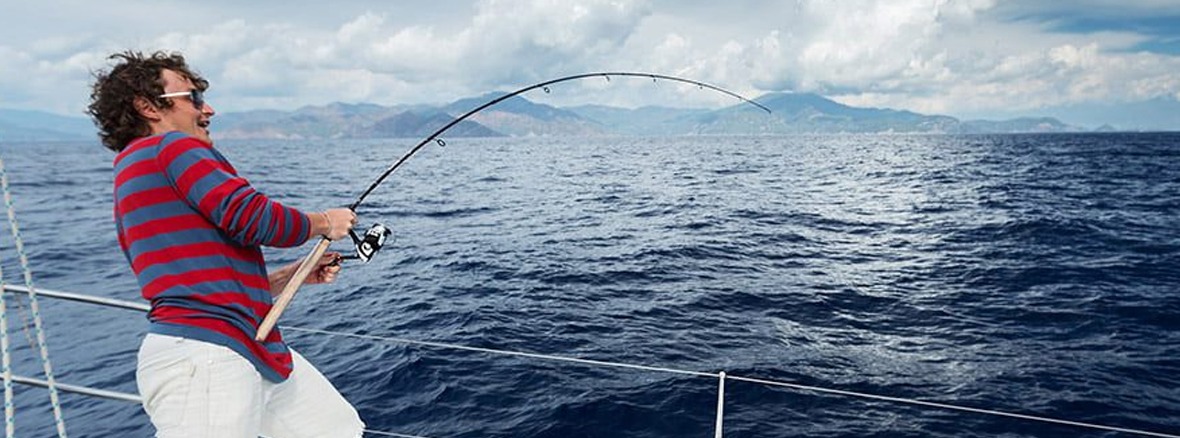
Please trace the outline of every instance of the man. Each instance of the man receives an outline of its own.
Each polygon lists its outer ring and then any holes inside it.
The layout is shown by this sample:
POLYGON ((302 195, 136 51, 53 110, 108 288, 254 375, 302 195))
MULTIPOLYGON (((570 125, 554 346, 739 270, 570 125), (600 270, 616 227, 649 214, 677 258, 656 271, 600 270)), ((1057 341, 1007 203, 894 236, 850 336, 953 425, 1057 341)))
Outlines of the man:
MULTIPOLYGON (((151 302, 149 332, 140 347, 136 377, 143 404, 160 437, 204 437, 217 438, 360 437, 364 426, 355 410, 313 366, 286 345, 277 329, 261 342, 252 340, 258 326, 272 306, 272 296, 279 293, 298 265, 293 263, 268 273, 260 246, 293 247, 319 235, 333 240, 343 238, 355 223, 355 214, 344 207, 309 214, 283 205, 256 191, 213 146, 208 127, 215 110, 202 98, 208 82, 188 67, 182 55, 157 52, 150 55, 130 51, 110 56, 119 61, 108 71, 96 72, 89 109, 105 146, 118 153, 115 159, 114 215, 119 242, 138 280, 143 297, 151 302)), ((327 283, 333 281, 339 269, 334 252, 322 258, 306 283, 327 283)))

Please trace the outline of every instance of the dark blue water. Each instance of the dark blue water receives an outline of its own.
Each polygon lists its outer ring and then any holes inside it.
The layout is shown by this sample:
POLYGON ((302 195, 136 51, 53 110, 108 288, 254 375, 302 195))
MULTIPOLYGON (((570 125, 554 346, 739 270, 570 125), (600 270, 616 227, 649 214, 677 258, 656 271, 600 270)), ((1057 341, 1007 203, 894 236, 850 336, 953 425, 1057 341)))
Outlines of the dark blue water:
MULTIPOLYGON (((350 265, 337 285, 304 288, 282 322, 297 326, 744 376, 1180 434, 1180 134, 1109 135, 716 137, 579 139, 458 139, 424 150, 380 188, 360 210, 361 223, 384 222, 396 231, 388 249, 369 265, 350 265)), ((289 341, 321 368, 356 405, 371 429, 436 437, 712 437, 717 379, 564 363, 290 332, 289 341)), ((116 241, 110 214, 110 153, 95 144, 0 144, 38 287, 133 300, 139 295, 116 241)), ((1084 429, 796 391, 732 381, 727 386, 726 437, 1046 437, 1115 436, 1084 429)), ((318 209, 349 204, 412 140, 308 142, 223 142, 218 145, 256 186, 291 205, 318 209)), ((134 392, 134 353, 145 328, 141 313, 46 300, 42 305, 57 376, 64 382, 134 392)), ((71 436, 148 436, 152 430, 138 406, 66 394, 63 400, 71 436)), ((52 436, 47 395, 42 389, 18 387, 17 425, 22 436, 52 436)), ((14 336, 17 373, 39 376, 39 365, 22 334, 14 336)), ((6 281, 21 283, 10 237, 0 249, 6 281)), ((307 249, 267 252, 274 261, 291 261, 307 249)))

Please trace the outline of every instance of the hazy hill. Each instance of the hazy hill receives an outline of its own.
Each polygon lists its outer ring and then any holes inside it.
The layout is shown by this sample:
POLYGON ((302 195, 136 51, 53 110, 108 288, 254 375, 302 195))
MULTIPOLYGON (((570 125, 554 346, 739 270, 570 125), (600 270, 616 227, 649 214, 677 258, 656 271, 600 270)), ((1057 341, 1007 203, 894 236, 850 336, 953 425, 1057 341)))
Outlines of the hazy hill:
POLYGON ((770 115, 749 105, 736 105, 710 114, 698 133, 718 134, 744 130, 766 134, 807 133, 862 133, 897 132, 947 133, 958 132, 959 120, 948 116, 929 116, 900 110, 851 107, 814 94, 806 93, 770 93, 755 100, 773 111, 770 115))
MULTIPOLYGON (((601 135, 612 132, 607 128, 574 112, 543 104, 534 103, 520 96, 513 96, 471 116, 470 120, 475 121, 496 131, 513 136, 530 136, 539 135, 554 136, 601 135)), ((455 117, 458 117, 488 102, 504 95, 504 93, 490 93, 479 97, 462 99, 445 106, 442 110, 455 117)))
MULTIPOLYGON (((214 135, 219 138, 373 138, 418 136, 436 123, 440 126, 449 121, 444 114, 440 123, 440 118, 433 115, 434 111, 430 109, 423 111, 407 106, 389 107, 366 103, 356 104, 334 103, 328 105, 303 107, 291 112, 268 110, 221 114, 214 119, 214 135)), ((481 136, 486 132, 472 128, 472 132, 478 132, 481 136)))
MULTIPOLYGON (((433 111, 426 113, 419 113, 411 110, 378 120, 372 127, 369 133, 376 137, 388 138, 405 137, 426 137, 455 119, 444 113, 433 111)), ((504 135, 478 123, 470 120, 465 120, 445 132, 450 137, 495 137, 504 135)))

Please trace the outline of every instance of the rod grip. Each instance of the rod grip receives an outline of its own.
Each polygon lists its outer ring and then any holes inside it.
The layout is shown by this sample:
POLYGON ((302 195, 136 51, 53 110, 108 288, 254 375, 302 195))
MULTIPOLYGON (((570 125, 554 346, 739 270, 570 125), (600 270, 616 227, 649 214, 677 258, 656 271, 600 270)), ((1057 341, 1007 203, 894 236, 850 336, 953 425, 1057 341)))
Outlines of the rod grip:
POLYGON ((263 341, 273 329, 282 313, 289 304, 300 287, 326 251, 332 242, 326 238, 322 238, 309 255, 305 258, 277 297, 272 307, 260 325, 255 336, 255 341, 263 341))

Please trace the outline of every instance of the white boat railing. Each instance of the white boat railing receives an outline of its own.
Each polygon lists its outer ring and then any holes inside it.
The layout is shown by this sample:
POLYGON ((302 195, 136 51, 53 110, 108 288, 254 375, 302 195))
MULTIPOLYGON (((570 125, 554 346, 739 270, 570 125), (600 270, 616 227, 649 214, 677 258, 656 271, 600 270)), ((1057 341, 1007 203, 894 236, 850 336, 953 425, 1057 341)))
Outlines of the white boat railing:
MULTIPOLYGON (((116 299, 93 296, 69 292, 51 290, 36 288, 36 296, 137 311, 146 312, 151 309, 147 304, 116 299)), ((114 391, 56 382, 54 386, 60 391, 82 395, 138 404, 142 404, 142 397, 136 394, 114 391)), ((49 381, 25 376, 12 375, 13 382, 19 384, 45 388, 49 387, 49 381)), ((371 435, 386 436, 402 438, 428 438, 426 437, 366 429, 365 433, 371 435)), ((4 292, 30 294, 29 288, 22 286, 4 284, 4 292)))
MULTIPOLYGON (((383 336, 358 334, 291 326, 281 326, 286 331, 352 338, 362 340, 487 353, 579 364, 588 366, 621 368, 677 374, 718 379, 719 383, 715 432, 714 437, 722 437, 726 380, 739 381, 806 392, 840 396, 984 415, 1126 434, 1166 438, 1180 438, 1180 434, 1119 427, 1033 415, 1007 412, 905 398, 896 397, 733 375, 723 371, 714 373, 595 360, 513 351, 502 350, 383 336)), ((35 292, 37 296, 146 312, 151 308, 143 303, 37 288, 35 292)), ((137 395, 67 384, 57 383, 58 390, 90 396, 130 402, 141 403, 141 398, 137 395)), ((28 377, 14 376, 13 381, 21 384, 46 387, 46 381, 28 377)), ((426 438, 419 436, 371 430, 365 430, 368 434, 408 438, 426 438)), ((4 284, 4 292, 30 294, 28 287, 4 284)))

